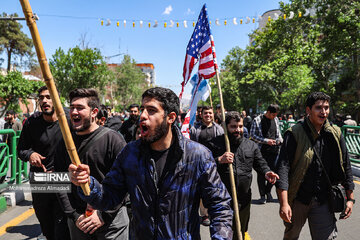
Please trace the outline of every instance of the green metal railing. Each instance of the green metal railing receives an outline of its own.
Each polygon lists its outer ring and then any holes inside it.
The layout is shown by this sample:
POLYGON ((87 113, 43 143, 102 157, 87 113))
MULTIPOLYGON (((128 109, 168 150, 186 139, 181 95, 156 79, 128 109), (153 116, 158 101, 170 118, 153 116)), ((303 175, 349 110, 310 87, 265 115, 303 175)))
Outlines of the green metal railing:
POLYGON ((360 130, 360 126, 353 126, 345 125, 341 127, 342 132, 345 139, 346 145, 350 156, 350 160, 354 163, 360 164, 360 133, 359 135, 360 130))
POLYGON ((0 135, 7 136, 8 139, 10 139, 10 146, 6 143, 0 143, 0 179, 6 177, 10 168, 10 179, 0 184, 0 189, 2 189, 13 183, 19 184, 23 182, 28 180, 28 163, 22 161, 18 159, 16 147, 18 140, 20 136, 20 131, 15 132, 13 129, 4 129, 0 131, 0 135))
POLYGON ((296 121, 292 121, 280 120, 280 126, 279 124, 280 130, 280 131, 282 135, 283 136, 286 130, 297 123, 296 121))
MULTIPOLYGON (((353 126, 345 125, 341 127, 342 134, 343 134, 350 157, 349 157, 352 163, 360 164, 360 126, 353 126)), ((282 120, 280 122, 280 130, 282 135, 284 135, 285 131, 290 127, 296 124, 296 122, 295 121, 289 122, 282 120)))

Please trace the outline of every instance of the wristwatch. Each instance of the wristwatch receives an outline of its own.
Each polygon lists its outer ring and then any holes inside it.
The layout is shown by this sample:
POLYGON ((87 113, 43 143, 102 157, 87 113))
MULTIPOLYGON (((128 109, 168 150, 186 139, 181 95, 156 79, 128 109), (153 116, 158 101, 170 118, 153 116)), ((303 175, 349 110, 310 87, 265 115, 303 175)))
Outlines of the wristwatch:
POLYGON ((353 202, 354 205, 355 203, 355 199, 347 199, 347 201, 349 201, 353 202))

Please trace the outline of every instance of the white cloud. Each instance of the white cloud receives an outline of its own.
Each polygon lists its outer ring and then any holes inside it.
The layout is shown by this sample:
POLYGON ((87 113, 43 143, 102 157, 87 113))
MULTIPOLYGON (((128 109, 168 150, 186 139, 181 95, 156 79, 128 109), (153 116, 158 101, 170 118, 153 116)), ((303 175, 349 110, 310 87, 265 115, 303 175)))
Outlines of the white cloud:
POLYGON ((166 10, 161 14, 166 15, 170 15, 170 13, 171 13, 173 9, 171 5, 170 5, 164 9, 166 10))
POLYGON ((192 11, 189 7, 186 12, 186 15, 192 15, 196 12, 192 11))

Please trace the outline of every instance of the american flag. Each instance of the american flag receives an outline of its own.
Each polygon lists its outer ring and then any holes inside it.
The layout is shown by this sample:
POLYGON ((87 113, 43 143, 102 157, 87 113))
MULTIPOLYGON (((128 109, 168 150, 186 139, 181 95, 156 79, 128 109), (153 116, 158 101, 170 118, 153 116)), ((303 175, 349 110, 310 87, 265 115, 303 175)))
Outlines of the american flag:
POLYGON ((180 94, 180 99, 185 87, 191 75, 192 70, 200 58, 199 68, 198 72, 200 76, 199 77, 203 79, 208 79, 214 76, 216 72, 215 71, 217 68, 215 50, 213 38, 211 34, 207 13, 206 4, 204 4, 199 16, 198 20, 193 33, 187 47, 185 61, 183 71, 183 76, 184 80, 182 83, 182 90, 180 94))

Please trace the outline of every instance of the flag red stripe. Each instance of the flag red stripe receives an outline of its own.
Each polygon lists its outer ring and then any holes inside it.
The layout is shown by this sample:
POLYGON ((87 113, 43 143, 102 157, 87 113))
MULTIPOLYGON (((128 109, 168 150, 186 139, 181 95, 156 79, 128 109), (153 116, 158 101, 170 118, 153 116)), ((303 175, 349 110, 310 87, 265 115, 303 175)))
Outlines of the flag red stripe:
POLYGON ((214 66, 214 62, 213 61, 209 61, 204 63, 203 63, 199 65, 199 69, 203 69, 210 68, 214 66))
POLYGON ((207 75, 205 75, 201 74, 201 75, 204 79, 208 79, 214 76, 215 74, 215 72, 212 73, 207 75))
POLYGON ((212 54, 212 49, 210 48, 206 49, 205 51, 201 52, 201 58, 205 57, 211 54, 212 54))

